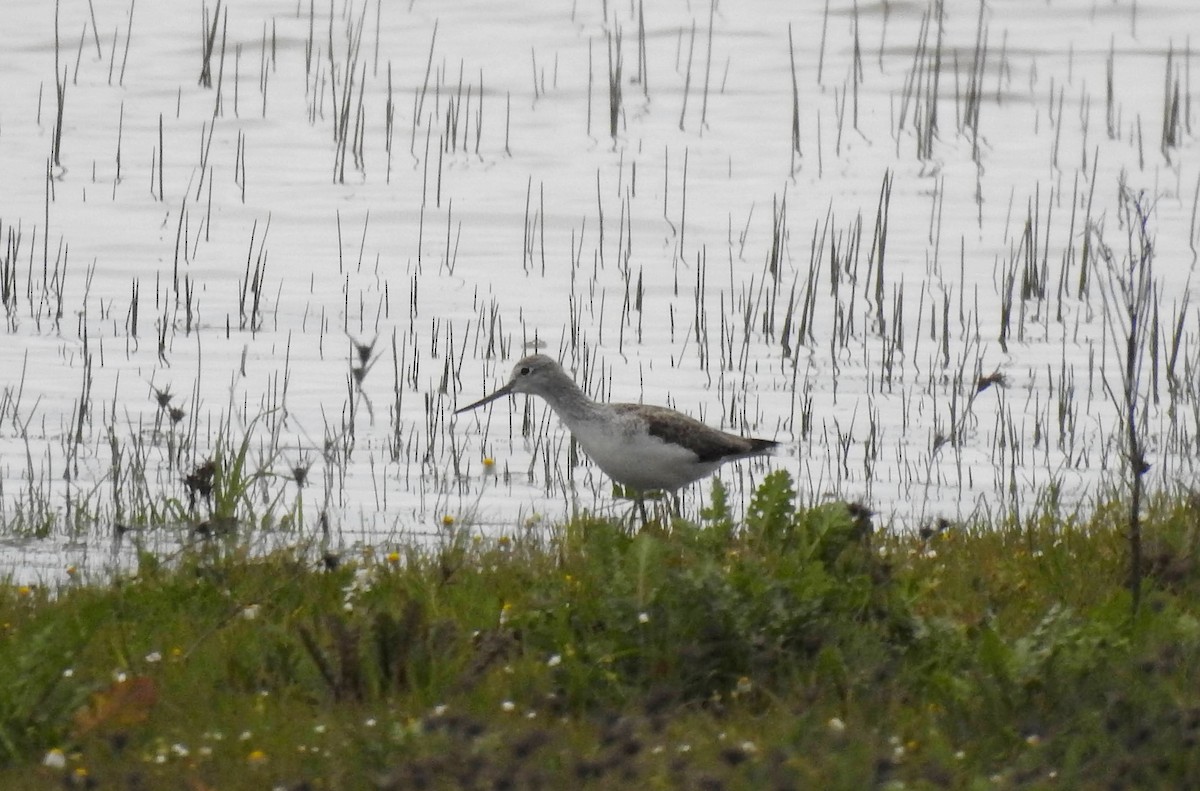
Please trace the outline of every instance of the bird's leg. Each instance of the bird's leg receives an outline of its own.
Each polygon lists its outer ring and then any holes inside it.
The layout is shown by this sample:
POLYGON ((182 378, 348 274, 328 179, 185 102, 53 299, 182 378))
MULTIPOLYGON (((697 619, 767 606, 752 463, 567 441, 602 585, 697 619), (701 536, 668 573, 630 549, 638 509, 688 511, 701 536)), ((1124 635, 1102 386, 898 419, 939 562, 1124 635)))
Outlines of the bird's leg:
POLYGON ((636 499, 636 504, 642 520, 641 528, 644 529, 648 526, 648 518, 643 495, 639 493, 636 499))
POLYGON ((671 507, 671 515, 677 518, 682 518, 682 503, 681 498, 678 492, 670 492, 669 496, 671 507))
POLYGON ((623 511, 620 520, 620 525, 622 530, 626 531, 631 535, 637 532, 646 522, 646 514, 644 506, 640 498, 631 497, 625 498, 629 507, 627 511, 623 511), (640 516, 641 526, 639 526, 639 518, 640 516))

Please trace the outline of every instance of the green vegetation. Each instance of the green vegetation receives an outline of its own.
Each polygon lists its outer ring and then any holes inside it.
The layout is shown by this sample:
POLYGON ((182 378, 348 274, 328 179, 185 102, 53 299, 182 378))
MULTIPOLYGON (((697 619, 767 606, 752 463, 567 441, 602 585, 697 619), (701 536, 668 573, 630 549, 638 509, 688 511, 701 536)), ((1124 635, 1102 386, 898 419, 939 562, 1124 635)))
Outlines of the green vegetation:
POLYGON ((1154 503, 1142 523, 1146 547, 1142 607, 1131 607, 1123 505, 1100 509, 1084 522, 1049 515, 1020 525, 952 526, 923 536, 874 534, 864 511, 837 503, 797 512, 789 476, 775 471, 760 487, 741 522, 731 517, 718 483, 701 523, 651 524, 633 535, 615 523, 582 516, 549 538, 479 539, 466 527, 450 528, 440 546, 369 553, 331 565, 289 554, 249 557, 231 538, 213 539, 169 565, 145 555, 136 574, 101 585, 66 584, 56 591, 5 586, 0 594, 0 787, 191 788, 837 788, 1194 787, 1200 784, 1200 500, 1154 503))

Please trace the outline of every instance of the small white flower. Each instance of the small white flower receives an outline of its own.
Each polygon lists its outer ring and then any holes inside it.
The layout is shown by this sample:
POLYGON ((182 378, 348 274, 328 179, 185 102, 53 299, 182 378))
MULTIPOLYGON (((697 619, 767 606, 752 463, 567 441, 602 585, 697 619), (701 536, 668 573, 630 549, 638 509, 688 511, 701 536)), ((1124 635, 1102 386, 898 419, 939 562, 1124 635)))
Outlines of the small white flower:
POLYGON ((649 623, 650 619, 649 614, 643 611, 639 613, 638 618, 639 624, 645 624, 649 623))
POLYGON ((66 757, 63 751, 58 748, 53 748, 46 753, 42 761, 42 765, 52 769, 63 769, 66 765, 66 757))
POLYGON ((177 757, 183 758, 188 756, 190 752, 186 745, 180 743, 176 743, 171 746, 171 752, 177 757))
POLYGON ((370 728, 374 727, 377 723, 376 718, 367 718, 364 722, 364 726, 370 728))
POLYGON ((448 706, 445 704, 439 704, 434 707, 432 711, 434 715, 439 717, 444 715, 448 711, 448 706))
POLYGON ((757 753, 758 749, 754 742, 750 741, 744 741, 741 745, 741 749, 743 753, 750 754, 757 753))
POLYGON ((548 659, 547 664, 551 668, 559 666, 562 662, 562 658, 560 654, 554 654, 548 659))
POLYGON ((327 725, 322 724, 316 724, 313 728, 314 733, 319 734, 325 734, 327 725))
POLYGON ((162 661, 162 654, 158 651, 153 651, 145 656, 145 661, 148 663, 157 663, 162 661))
POLYGON ((846 724, 840 717, 832 717, 827 724, 829 729, 835 733, 843 733, 846 729, 846 724))
POLYGON ((257 618, 261 609, 259 604, 251 604, 244 607, 241 613, 242 617, 247 620, 253 620, 257 618))
POLYGON ((63 678, 67 678, 68 679, 73 677, 75 672, 73 668, 65 668, 62 673, 63 678))
POLYGON ((515 704, 509 700, 504 700, 501 705, 502 710, 506 712, 511 712, 515 710, 515 704))

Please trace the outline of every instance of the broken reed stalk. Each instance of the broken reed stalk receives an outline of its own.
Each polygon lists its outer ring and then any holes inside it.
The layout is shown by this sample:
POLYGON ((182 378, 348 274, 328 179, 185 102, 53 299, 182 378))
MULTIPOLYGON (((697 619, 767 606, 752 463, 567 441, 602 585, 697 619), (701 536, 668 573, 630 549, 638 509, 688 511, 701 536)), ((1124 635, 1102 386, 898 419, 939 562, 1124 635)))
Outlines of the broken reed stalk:
POLYGON ((122 150, 123 132, 124 106, 123 99, 120 105, 117 142, 115 161, 116 168, 115 181, 118 184, 121 180, 122 150))
MULTIPOLYGON (((826 43, 829 15, 829 0, 825 0, 822 18, 822 26, 820 43, 819 48, 817 78, 817 84, 822 86, 823 65, 826 43)), ((789 48, 791 48, 791 25, 789 22, 789 48)), ((792 63, 793 79, 795 70, 793 57, 792 63)))
POLYGON ((622 67, 621 34, 620 28, 616 27, 615 32, 607 32, 608 58, 610 136, 615 140, 617 136, 622 97, 622 67))
POLYGON ((535 101, 540 97, 538 77, 538 70, 536 62, 536 56, 535 47, 530 47, 531 59, 531 65, 533 85, 533 96, 535 101))
POLYGON ((391 59, 387 65, 387 97, 385 107, 385 138, 386 170, 385 183, 390 184, 390 179, 392 168, 392 150, 394 126, 394 116, 395 108, 393 95, 392 66, 391 59))
POLYGON ((883 310, 883 285, 891 191, 893 182, 892 171, 886 170, 881 185, 871 252, 868 260, 875 265, 874 299, 879 320, 882 322, 883 310))
POLYGON ((931 159, 934 140, 938 129, 937 112, 944 32, 944 4, 939 0, 934 10, 937 26, 937 36, 932 55, 932 61, 927 67, 926 76, 924 114, 919 118, 921 143, 919 156, 923 159, 931 159))
POLYGON ((56 119, 53 133, 52 146, 52 156, 53 164, 57 167, 61 167, 61 147, 66 86, 66 71, 65 67, 60 70, 59 11, 59 2, 56 0, 54 24, 55 50, 56 113, 56 119))
MULTIPOLYGON (((86 33, 87 27, 85 22, 77 49, 75 66, 72 73, 72 84, 77 85, 78 72, 81 62, 83 45, 86 38, 86 33)), ((40 124, 40 95, 39 98, 39 108, 38 119, 40 124)))
POLYGON ((97 58, 102 60, 102 51, 99 39, 94 8, 92 0, 88 0, 89 11, 92 27, 94 40, 97 51, 97 58))
POLYGON ((1106 87, 1105 91, 1106 123, 1106 129, 1109 140, 1115 140, 1118 136, 1118 127, 1116 117, 1114 99, 1115 41, 1115 37, 1110 37, 1110 45, 1109 52, 1106 62, 1106 87))
MULTIPOLYGON (((790 70, 792 85, 792 97, 793 101, 792 114, 792 128, 791 132, 793 157, 790 170, 795 171, 795 157, 801 157, 799 115, 798 86, 796 74, 792 29, 789 22, 788 30, 790 70)), ((828 2, 825 9, 828 10, 828 2)))
POLYGON ((414 153, 415 145, 415 130, 421 119, 432 67, 432 63, 436 42, 436 38, 438 27, 438 22, 436 19, 431 36, 430 46, 427 58, 426 69, 413 118, 413 135, 410 153, 414 153))
POLYGON ((132 25, 135 4, 135 0, 131 0, 128 21, 126 38, 121 68, 119 75, 118 84, 123 86, 124 77, 127 64, 131 39, 132 25))
POLYGON ((52 150, 53 163, 57 167, 62 167, 61 160, 61 154, 64 110, 65 108, 66 74, 65 68, 60 79, 56 73, 56 117, 53 135, 52 150))
POLYGON ((223 105, 222 98, 223 78, 227 37, 227 7, 222 18, 222 43, 218 65, 218 73, 213 115, 214 119, 219 116, 223 115, 223 105))
MULTIPOLYGON (((211 19, 211 26, 206 24, 203 29, 205 34, 202 40, 202 66, 198 84, 203 87, 212 88, 212 77, 211 62, 215 47, 215 40, 217 29, 217 25, 221 10, 221 0, 217 0, 216 8, 211 19)), ((206 23, 208 11, 207 5, 204 5, 204 13, 206 23)))
POLYGON ((586 112, 586 122, 585 127, 587 136, 591 138, 592 106, 592 101, 594 78, 593 55, 593 39, 589 37, 588 44, 588 72, 587 89, 586 112))
MULTIPOLYGON (((482 68, 479 74, 479 86, 478 105, 475 118, 475 140, 474 153, 478 158, 481 140, 483 122, 484 100, 484 94, 485 96, 482 68)), ((466 132, 464 132, 464 141, 466 138, 466 132)))
POLYGON ((715 13, 716 0, 710 0, 710 12, 708 28, 705 72, 700 124, 701 132, 706 124, 707 106, 711 71, 712 49, 713 24, 715 13))
POLYGON ((976 39, 966 87, 965 108, 962 118, 963 128, 971 132, 973 162, 979 163, 979 119, 983 93, 983 81, 986 71, 988 29, 985 23, 985 3, 981 2, 977 20, 976 39))
POLYGON ((1163 111, 1161 139, 1161 150, 1165 158, 1170 161, 1170 149, 1178 146, 1182 135, 1181 112, 1180 81, 1174 65, 1174 57, 1173 44, 1168 49, 1164 80, 1163 111))
POLYGON ((643 1, 639 0, 638 7, 638 77, 637 81, 641 84, 645 98, 649 99, 648 86, 648 70, 646 50, 646 42, 643 1))

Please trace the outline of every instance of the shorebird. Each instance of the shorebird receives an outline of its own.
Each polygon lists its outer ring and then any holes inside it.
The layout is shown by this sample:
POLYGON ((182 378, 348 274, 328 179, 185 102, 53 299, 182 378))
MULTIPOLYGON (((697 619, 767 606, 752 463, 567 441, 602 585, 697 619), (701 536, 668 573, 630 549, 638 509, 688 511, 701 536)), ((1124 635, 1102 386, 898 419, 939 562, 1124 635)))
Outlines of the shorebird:
POLYGON ((471 410, 508 395, 522 393, 540 396, 548 403, 588 456, 614 481, 638 492, 673 491, 711 474, 726 462, 768 454, 778 445, 777 441, 744 437, 712 428, 680 412, 664 407, 626 403, 599 403, 589 398, 554 359, 539 353, 522 359, 514 366, 510 380, 490 395, 457 410, 455 414, 471 410))

